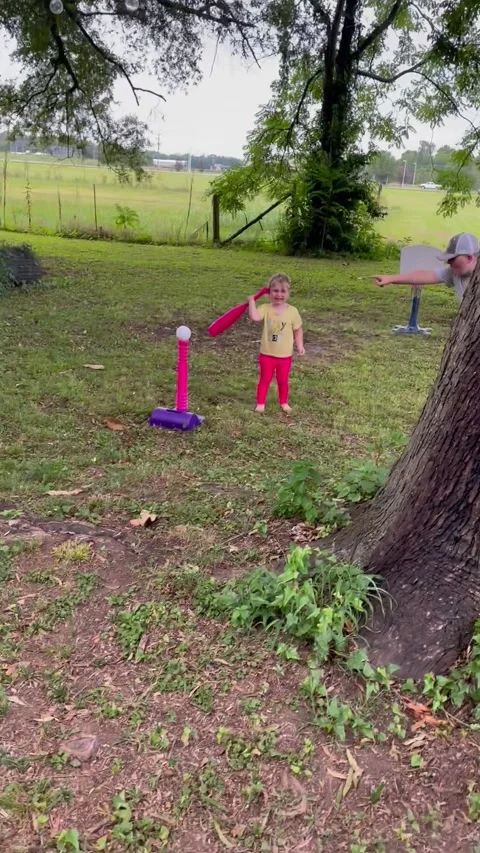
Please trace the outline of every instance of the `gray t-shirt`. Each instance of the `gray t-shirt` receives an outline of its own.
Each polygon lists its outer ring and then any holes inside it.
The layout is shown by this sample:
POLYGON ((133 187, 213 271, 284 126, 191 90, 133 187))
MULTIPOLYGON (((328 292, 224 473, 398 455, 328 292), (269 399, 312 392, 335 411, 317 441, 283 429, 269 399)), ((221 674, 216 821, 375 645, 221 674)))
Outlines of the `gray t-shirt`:
POLYGON ((454 274, 450 266, 447 265, 434 271, 439 282, 446 284, 449 288, 454 288, 458 299, 461 302, 463 298, 465 290, 469 283, 471 275, 460 276, 454 274))

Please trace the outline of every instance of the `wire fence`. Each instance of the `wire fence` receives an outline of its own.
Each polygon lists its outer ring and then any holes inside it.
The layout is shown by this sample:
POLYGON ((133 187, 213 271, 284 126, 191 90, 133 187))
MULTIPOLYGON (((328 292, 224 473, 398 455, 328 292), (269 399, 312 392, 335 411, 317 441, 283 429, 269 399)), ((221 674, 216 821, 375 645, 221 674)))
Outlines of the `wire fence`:
MULTIPOLYGON (((212 230, 212 200, 210 194, 212 175, 201 173, 151 172, 143 182, 121 183, 113 172, 99 166, 19 161, 8 155, 3 159, 0 211, 1 227, 8 230, 87 235, 102 238, 133 239, 143 242, 208 243, 216 238, 212 230)), ((243 213, 233 217, 219 212, 219 230, 224 238, 233 233, 259 214, 265 208, 265 199, 260 198, 243 213)), ((274 240, 278 218, 278 211, 264 218, 245 232, 241 240, 252 242, 274 240)))

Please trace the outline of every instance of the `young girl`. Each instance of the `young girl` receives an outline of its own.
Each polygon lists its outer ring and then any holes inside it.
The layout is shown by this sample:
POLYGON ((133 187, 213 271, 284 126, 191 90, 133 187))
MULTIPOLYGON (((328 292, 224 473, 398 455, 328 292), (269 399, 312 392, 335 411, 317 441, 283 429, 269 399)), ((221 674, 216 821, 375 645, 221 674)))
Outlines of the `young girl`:
POLYGON ((260 377, 257 389, 257 399, 256 412, 263 413, 268 390, 275 372, 281 409, 288 415, 292 410, 288 404, 289 382, 289 375, 291 367, 294 341, 299 355, 304 355, 302 320, 297 309, 288 304, 290 289, 290 278, 286 275, 280 273, 273 276, 269 282, 269 295, 270 303, 256 307, 253 295, 249 299, 249 316, 251 320, 264 323, 259 357, 260 377))

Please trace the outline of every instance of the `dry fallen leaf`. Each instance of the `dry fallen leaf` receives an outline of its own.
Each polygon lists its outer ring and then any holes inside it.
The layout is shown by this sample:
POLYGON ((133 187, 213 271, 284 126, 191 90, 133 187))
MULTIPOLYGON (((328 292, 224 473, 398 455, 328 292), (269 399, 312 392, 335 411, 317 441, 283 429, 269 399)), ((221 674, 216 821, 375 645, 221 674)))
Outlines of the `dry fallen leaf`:
POLYGON ((414 749, 420 746, 425 744, 427 737, 426 733, 422 733, 412 738, 404 741, 404 746, 408 747, 412 747, 414 749))
POLYGON ((47 492, 47 496, 57 497, 70 496, 74 496, 83 493, 83 489, 77 488, 79 489, 67 490, 51 490, 47 492))
POLYGON ((357 788, 363 771, 359 766, 349 749, 347 749, 346 752, 350 767, 346 781, 342 793, 344 799, 352 787, 357 788))
POLYGON ((104 370, 104 365, 98 364, 84 364, 83 367, 86 368, 94 370, 104 370))
POLYGON ((112 418, 108 418, 104 420, 104 424, 112 431, 126 431, 126 426, 120 422, 112 418))
POLYGON ((147 527, 153 525, 157 519, 157 515, 153 513, 143 510, 140 514, 139 518, 130 520, 130 525, 136 527, 147 527))
POLYGON ((50 714, 47 714, 43 716, 38 718, 34 718, 34 721, 41 723, 46 723, 55 720, 54 716, 50 714))
POLYGON ((26 703, 18 697, 13 695, 9 696, 7 696, 8 701, 19 706, 28 707, 27 703, 26 703))
POLYGON ((424 704, 411 701, 405 702, 405 707, 415 716, 422 716, 430 714, 430 708, 424 704))
POLYGON ((432 715, 430 708, 424 704, 409 701, 405 703, 405 707, 417 718, 417 722, 412 725, 412 731, 417 731, 425 726, 439 727, 448 723, 432 715))
POLYGON ((225 835, 222 830, 217 821, 213 820, 213 824, 218 836, 223 845, 229 849, 233 849, 234 845, 225 835))
POLYGON ((411 728, 413 732, 417 731, 425 726, 439 727, 443 725, 448 725, 447 721, 436 718, 430 714, 426 714, 426 715, 413 724, 411 728))
POLYGON ((334 778, 342 780, 346 780, 348 776, 337 771, 327 768, 327 773, 334 778))

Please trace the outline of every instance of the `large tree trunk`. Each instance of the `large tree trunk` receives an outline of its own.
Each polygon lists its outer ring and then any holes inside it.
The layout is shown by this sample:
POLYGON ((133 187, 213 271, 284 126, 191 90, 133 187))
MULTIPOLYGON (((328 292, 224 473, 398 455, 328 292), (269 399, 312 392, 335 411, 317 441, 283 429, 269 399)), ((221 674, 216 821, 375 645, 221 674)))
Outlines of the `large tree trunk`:
POLYGON ((369 505, 360 510, 352 524, 333 538, 333 550, 345 559, 356 561, 366 570, 382 575, 389 596, 383 600, 383 608, 376 606, 366 637, 371 661, 378 665, 398 664, 401 677, 420 677, 427 671, 442 673, 453 664, 470 640, 475 619, 480 615, 480 262, 467 291, 444 352, 439 374, 408 446, 392 471, 386 486, 369 505))
POLYGON ((349 247, 337 245, 329 233, 338 208, 338 200, 334 197, 339 188, 335 186, 335 170, 341 168, 352 139, 352 101, 356 63, 352 53, 356 43, 359 25, 357 19, 361 0, 337 0, 336 9, 330 28, 324 55, 324 64, 322 102, 318 117, 318 144, 311 153, 310 162, 307 166, 307 175, 311 180, 309 191, 309 202, 310 214, 308 227, 304 235, 302 248, 308 251, 345 249, 349 247), (326 180, 325 169, 331 169, 331 177, 326 180))

